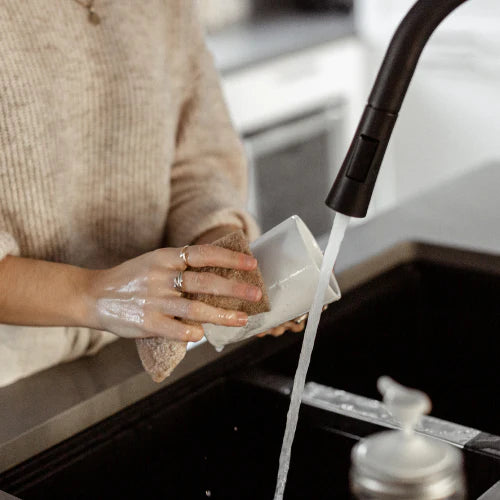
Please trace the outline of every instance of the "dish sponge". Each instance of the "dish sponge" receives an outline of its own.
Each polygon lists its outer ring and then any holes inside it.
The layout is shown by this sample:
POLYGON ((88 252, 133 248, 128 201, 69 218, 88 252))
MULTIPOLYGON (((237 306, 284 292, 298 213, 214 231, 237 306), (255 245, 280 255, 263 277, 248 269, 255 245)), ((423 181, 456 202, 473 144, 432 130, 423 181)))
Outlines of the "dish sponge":
MULTIPOLYGON (((226 278, 248 283, 259 287, 262 291, 262 299, 258 302, 252 302, 237 298, 195 293, 186 293, 185 296, 190 299, 200 301, 216 307, 242 311, 252 315, 270 311, 270 303, 261 273, 258 267, 252 271, 246 271, 214 267, 194 268, 188 267, 187 270, 198 272, 210 272, 226 278)), ((187 343, 159 337, 155 338, 137 339, 136 342, 139 355, 145 370, 149 373, 155 382, 160 382, 170 375, 186 354, 187 343)), ((214 245, 250 255, 252 255, 245 234, 241 230, 229 234, 212 243, 214 245)), ((192 324, 194 323, 184 319, 184 323, 192 324)))

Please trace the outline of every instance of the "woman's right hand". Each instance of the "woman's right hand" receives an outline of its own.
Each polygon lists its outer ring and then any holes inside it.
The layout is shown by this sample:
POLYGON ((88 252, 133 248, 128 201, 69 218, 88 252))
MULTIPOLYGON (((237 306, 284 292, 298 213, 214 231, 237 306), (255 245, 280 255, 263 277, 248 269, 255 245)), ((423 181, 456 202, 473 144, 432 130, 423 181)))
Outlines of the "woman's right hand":
MULTIPOLYGON (((201 324, 192 325, 183 323, 182 320, 190 320, 199 323, 210 323, 228 326, 245 326, 248 320, 247 313, 214 307, 201 302, 187 299, 174 286, 174 281, 178 274, 186 269, 186 265, 181 256, 181 248, 163 248, 145 254, 107 270, 95 271, 90 281, 89 302, 89 327, 109 331, 119 336, 129 338, 162 337, 184 342, 200 340, 204 334, 201 324)), ((183 292, 230 296, 256 302, 260 300, 262 292, 258 287, 227 279, 208 272, 184 271, 183 276, 183 292)), ((256 259, 247 255, 211 245, 194 245, 188 247, 188 262, 190 267, 197 268, 208 266, 230 268, 240 270, 254 270, 257 266, 256 259)))

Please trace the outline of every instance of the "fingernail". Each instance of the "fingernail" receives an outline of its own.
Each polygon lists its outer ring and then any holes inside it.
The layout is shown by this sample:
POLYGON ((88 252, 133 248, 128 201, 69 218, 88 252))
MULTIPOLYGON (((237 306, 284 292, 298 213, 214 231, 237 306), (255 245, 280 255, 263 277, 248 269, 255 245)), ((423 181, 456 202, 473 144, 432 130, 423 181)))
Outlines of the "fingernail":
POLYGON ((246 294, 247 299, 253 301, 259 301, 262 296, 262 291, 257 287, 252 287, 247 287, 246 294))
POLYGON ((247 324, 248 320, 248 316, 247 314, 242 312, 238 312, 236 316, 236 319, 238 323, 240 326, 244 326, 247 324))
POLYGON ((251 269, 253 269, 257 267, 257 261, 254 257, 248 256, 246 256, 244 261, 245 267, 247 267, 251 269))
POLYGON ((198 340, 200 336, 201 334, 202 336, 202 330, 197 328, 190 328, 186 329, 186 337, 193 340, 198 340))

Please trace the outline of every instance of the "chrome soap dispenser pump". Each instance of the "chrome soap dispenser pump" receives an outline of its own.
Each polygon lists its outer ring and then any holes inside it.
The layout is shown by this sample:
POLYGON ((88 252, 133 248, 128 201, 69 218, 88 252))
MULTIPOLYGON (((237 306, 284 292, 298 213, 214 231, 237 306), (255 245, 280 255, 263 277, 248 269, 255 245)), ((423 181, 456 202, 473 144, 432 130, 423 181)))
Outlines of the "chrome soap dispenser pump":
POLYGON ((401 430, 396 430, 381 432, 364 439, 354 447, 351 455, 352 463, 350 474, 350 482, 353 495, 360 500, 465 500, 465 488, 463 470, 463 459, 460 451, 453 446, 437 440, 417 434, 414 430, 422 414, 430 412, 431 403, 428 397, 422 392, 404 387, 388 377, 381 377, 378 381, 378 389, 382 393, 388 410, 401 426, 401 430))

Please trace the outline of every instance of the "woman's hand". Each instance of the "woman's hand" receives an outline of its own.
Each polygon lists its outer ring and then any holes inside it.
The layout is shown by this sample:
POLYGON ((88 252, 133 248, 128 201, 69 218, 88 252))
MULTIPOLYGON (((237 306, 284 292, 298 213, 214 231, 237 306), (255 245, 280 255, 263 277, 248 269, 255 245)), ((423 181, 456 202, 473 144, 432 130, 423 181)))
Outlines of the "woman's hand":
POLYGON ((290 321, 286 322, 281 325, 261 333, 256 336, 259 337, 264 337, 270 335, 276 337, 283 335, 286 331, 299 332, 304 330, 306 324, 307 314, 300 317, 290 321))
MULTIPOLYGON (((276 337, 280 336, 287 331, 299 332, 303 331, 306 325, 306 321, 308 317, 308 312, 299 317, 285 323, 279 326, 258 334, 257 337, 263 337, 269 335, 276 337)), ((323 306, 322 311, 323 312, 328 308, 328 304, 323 306)))
MULTIPOLYGON (((186 264, 181 255, 181 248, 164 248, 145 254, 108 270, 96 271, 90 287, 91 319, 91 327, 112 332, 122 337, 163 337, 180 341, 196 341, 201 339, 204 333, 201 325, 187 325, 181 320, 188 320, 198 323, 210 323, 228 326, 244 326, 249 319, 246 313, 219 308, 184 298, 173 284, 180 271, 186 270, 186 264)), ((257 302, 263 294, 258 287, 223 278, 212 273, 185 271, 182 276, 182 288, 184 292, 209 294, 235 297, 257 302)), ((188 248, 188 264, 195 268, 209 266, 246 270, 254 270, 257 265, 256 259, 248 255, 209 245, 193 245, 188 248)))
MULTIPOLYGON (((276 337, 280 336, 287 331, 300 332, 304 330, 305 326, 305 321, 307 318, 307 314, 276 327, 257 335, 257 337, 263 337, 269 335, 276 337)), ((206 243, 214 241, 219 238, 224 236, 229 233, 238 229, 232 226, 219 226, 203 234, 197 241, 199 243, 206 243)))

